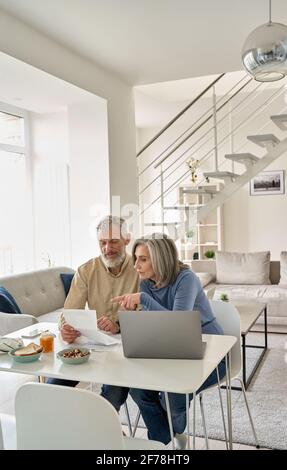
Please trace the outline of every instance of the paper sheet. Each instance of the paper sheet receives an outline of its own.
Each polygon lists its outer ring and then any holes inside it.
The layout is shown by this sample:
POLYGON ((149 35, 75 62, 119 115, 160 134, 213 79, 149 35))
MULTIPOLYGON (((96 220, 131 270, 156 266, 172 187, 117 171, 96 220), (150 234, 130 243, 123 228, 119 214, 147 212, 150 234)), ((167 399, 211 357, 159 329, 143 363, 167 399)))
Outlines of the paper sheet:
POLYGON ((78 338, 76 342, 83 345, 88 343, 90 345, 112 345, 119 344, 120 340, 113 335, 108 334, 98 330, 97 323, 97 316, 95 310, 75 309, 65 309, 63 313, 67 323, 80 332, 82 336, 78 338))

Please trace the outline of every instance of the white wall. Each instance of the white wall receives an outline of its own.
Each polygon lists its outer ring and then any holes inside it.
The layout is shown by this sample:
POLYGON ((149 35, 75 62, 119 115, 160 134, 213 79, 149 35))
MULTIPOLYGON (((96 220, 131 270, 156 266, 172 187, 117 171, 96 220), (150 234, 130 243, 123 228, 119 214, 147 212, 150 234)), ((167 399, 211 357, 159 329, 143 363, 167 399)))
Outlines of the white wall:
POLYGON ((70 104, 64 112, 44 114, 30 113, 31 129, 31 147, 33 167, 34 206, 35 262, 36 267, 46 267, 49 257, 54 264, 77 266, 98 253, 98 248, 95 231, 95 225, 99 218, 108 213, 110 200, 107 115, 106 101, 91 95, 91 99, 85 102, 70 104))
POLYGON ((1 42, 1 51, 30 64, 53 75, 106 99, 108 103, 109 162, 110 172, 110 195, 120 195, 122 204, 131 203, 136 203, 138 198, 137 191, 135 145, 134 106, 132 88, 107 72, 34 30, 7 13, 0 11, 0 23, 1 37, 6 39, 1 42))
POLYGON ((72 252, 72 265, 77 266, 99 253, 96 232, 97 220, 108 212, 110 200, 107 121, 106 114, 106 101, 98 98, 97 102, 77 103, 68 106, 69 155, 70 173, 71 228, 72 252))
POLYGON ((47 267, 49 258, 52 264, 63 265, 70 265, 71 261, 70 231, 69 216, 67 167, 69 151, 67 116, 67 111, 42 114, 30 112, 30 136, 31 156, 33 176, 34 239, 34 249, 35 267, 40 268, 47 267))
MULTIPOLYGON (((276 260, 280 260, 280 251, 287 251, 287 193, 280 195, 271 195, 249 196, 249 184, 248 184, 231 197, 224 205, 224 229, 225 251, 260 251, 271 250, 271 259, 276 260)), ((278 158, 267 170, 285 170, 285 192, 286 190, 287 156, 286 154, 278 158)))

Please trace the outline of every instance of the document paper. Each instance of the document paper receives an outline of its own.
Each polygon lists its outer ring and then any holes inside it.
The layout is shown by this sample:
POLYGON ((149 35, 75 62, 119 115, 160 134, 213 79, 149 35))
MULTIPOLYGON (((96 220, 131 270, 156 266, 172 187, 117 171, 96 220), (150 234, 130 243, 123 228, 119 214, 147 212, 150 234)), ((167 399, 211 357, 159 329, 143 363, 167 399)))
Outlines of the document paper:
POLYGON ((78 338, 78 342, 82 344, 86 342, 90 344, 101 345, 112 345, 120 343, 119 339, 115 338, 111 335, 98 330, 97 323, 97 316, 95 310, 77 309, 64 309, 63 314, 67 323, 80 332, 82 336, 78 338))

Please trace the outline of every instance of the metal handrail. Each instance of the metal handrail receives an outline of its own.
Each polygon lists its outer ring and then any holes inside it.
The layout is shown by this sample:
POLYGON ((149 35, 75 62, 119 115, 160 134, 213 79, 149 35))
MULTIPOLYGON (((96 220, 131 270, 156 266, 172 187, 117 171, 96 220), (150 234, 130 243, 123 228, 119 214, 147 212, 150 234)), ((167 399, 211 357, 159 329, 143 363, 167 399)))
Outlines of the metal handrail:
MULTIPOLYGON (((209 133, 212 131, 212 126, 208 131, 189 147, 178 157, 176 161, 173 162, 166 168, 164 170, 165 173, 188 152, 209 133)), ((233 112, 245 102, 243 101, 249 100, 249 96, 247 95, 239 104, 233 108, 233 112)), ((219 121, 218 124, 220 124, 228 117, 229 113, 228 111, 219 121)), ((212 139, 210 138, 201 143, 203 144, 197 148, 196 151, 199 151, 202 147, 204 145, 209 141, 212 139)), ((255 91, 265 85, 265 83, 258 83, 256 87, 253 91, 255 91)), ((176 171, 179 167, 182 164, 180 163, 173 171, 176 171)), ((191 157, 195 152, 195 151, 188 155, 191 157)), ((213 148, 205 155, 207 155, 215 148, 213 148)), ((230 135, 229 133, 227 137, 231 136, 230 135)), ((165 178, 167 178, 171 175, 169 175, 165 178)), ((201 161, 202 161, 204 157, 200 160, 201 161)))
MULTIPOLYGON (((203 121, 184 139, 158 163, 153 168, 156 169, 167 159, 177 150, 202 127, 213 117, 212 113, 203 121)), ((251 78, 244 84, 231 96, 219 107, 217 111, 220 111, 224 107, 253 80, 251 78)), ((153 184, 161 176, 158 175, 147 185, 138 193, 141 194, 153 184)), ((208 110, 195 122, 197 122, 210 111, 208 110)), ((144 171, 151 166, 152 166, 153 162, 147 166, 144 171)), ((183 156, 185 152, 177 158, 179 159, 183 156)), ((162 171, 164 172, 167 171, 169 167, 162 171)), ((222 98, 223 100, 226 96, 226 93, 222 98)), ((188 131, 185 131, 181 136, 185 134, 188 131)), ((241 79, 236 85, 242 81, 241 79)), ((261 82, 258 87, 262 85, 261 82)), ((230 89, 232 90, 235 88, 233 87, 230 89)), ((144 172, 142 171, 139 176, 144 172)), ((190 126, 189 130, 193 126, 190 126)))
MULTIPOLYGON (((139 177, 147 170, 152 166, 153 166, 156 161, 168 150, 186 134, 195 124, 212 110, 212 106, 211 108, 204 112, 201 117, 196 120, 198 121, 196 121, 183 132, 156 157, 140 172, 139 171, 138 177, 139 177)), ((229 90, 218 100, 218 104, 229 94, 243 81, 248 77, 249 77, 247 73, 246 75, 239 80, 236 84, 232 86, 230 90, 229 90)), ((178 147, 172 150, 166 157, 167 159, 178 147)), ((165 156, 158 164, 158 166, 165 160, 165 156)), ((248 82, 244 85, 246 85, 253 80, 249 78, 248 82)), ((154 137, 153 141, 157 140, 154 137)), ((201 124, 204 126, 205 122, 201 124)), ((181 142, 184 143, 184 141, 181 142)), ((181 145, 180 143, 179 146, 181 145)))
MULTIPOLYGON (((285 83, 271 95, 262 105, 249 115, 248 119, 246 119, 239 124, 232 132, 239 129, 240 127, 251 119, 264 108, 265 108, 281 93, 283 88, 285 88, 285 83)), ((159 200, 162 196, 166 196, 168 194, 179 184, 184 181, 189 173, 188 169, 184 174, 178 177, 171 185, 171 186, 164 190, 162 195, 158 197, 151 203, 141 211, 140 216, 159 200)), ((201 160, 202 163, 208 161, 212 154, 213 148, 205 154, 201 160)), ((231 133, 228 133, 219 143, 219 148, 225 140, 227 140, 231 133)), ((226 162, 223 160, 220 165, 221 166, 226 162)), ((220 120, 226 119, 226 116, 220 120)), ((244 144, 238 148, 240 149, 244 145, 244 144)), ((165 179, 166 179, 171 175, 169 174, 165 179)), ((263 84, 259 84, 256 89, 261 85, 263 84)), ((179 166, 175 169, 179 168, 180 164, 179 166)), ((244 101, 243 100, 240 104, 244 101)))
MULTIPOLYGON (((245 120, 240 122, 234 129, 233 127, 232 134, 239 129, 251 119, 258 113, 263 109, 267 107, 282 91, 285 87, 285 84, 278 89, 260 106, 253 111, 245 120)), ((201 165, 207 161, 208 161, 212 154, 214 147, 213 147, 200 159, 201 165), (209 154, 210 156, 206 158, 209 154)), ((230 132, 219 142, 218 147, 224 142, 231 136, 231 132, 230 132)), ((228 117, 228 113, 221 118, 220 123, 228 117)), ((241 105, 248 97, 247 97, 241 101, 237 106, 237 107, 241 105)), ((262 86, 264 84, 260 83, 262 84, 258 84, 255 90, 262 86)), ((171 173, 165 177, 163 181, 169 177, 173 173, 171 173)), ((174 172, 179 168, 181 164, 172 171, 174 172)), ((172 166, 171 164, 169 167, 165 169, 165 172, 172 166)), ((185 175, 189 173, 189 169, 185 173, 185 175)), ((207 132, 211 132, 212 128, 207 132)), ((181 155, 179 158, 183 157, 181 155)), ((191 147, 190 146, 189 151, 191 147)))
MULTIPOLYGON (((207 122, 212 118, 213 118, 213 113, 211 113, 208 117, 189 134, 178 146, 174 148, 172 152, 171 152, 167 155, 158 163, 154 166, 155 169, 160 165, 176 150, 184 143, 202 127, 207 122)), ((217 112, 218 112, 224 107, 239 93, 254 79, 251 78, 238 90, 219 107, 217 108, 217 112)))
POLYGON ((190 103, 183 109, 171 120, 146 144, 144 146, 136 155, 136 157, 138 157, 156 140, 177 120, 192 106, 213 86, 226 74, 224 73, 220 75, 210 84, 190 103))

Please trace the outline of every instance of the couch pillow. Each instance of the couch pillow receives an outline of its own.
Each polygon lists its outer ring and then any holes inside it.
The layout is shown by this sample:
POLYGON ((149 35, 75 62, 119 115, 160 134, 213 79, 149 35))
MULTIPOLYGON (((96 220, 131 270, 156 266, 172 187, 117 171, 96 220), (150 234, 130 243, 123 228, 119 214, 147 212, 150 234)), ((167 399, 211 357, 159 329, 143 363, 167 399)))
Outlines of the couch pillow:
POLYGON ((287 251, 282 251, 280 257, 280 279, 279 286, 282 287, 286 287, 287 289, 287 251))
POLYGON ((4 313, 12 313, 21 314, 21 311, 12 295, 7 291, 5 287, 1 286, 0 287, 0 311, 4 313))
POLYGON ((206 272, 198 272, 194 274, 196 274, 200 280, 202 288, 203 287, 204 287, 210 283, 211 282, 215 280, 215 276, 211 273, 206 272))
POLYGON ((270 274, 270 251, 262 252, 247 253, 227 252, 219 252, 216 253, 216 269, 217 271, 216 282, 222 284, 243 284, 241 285, 252 284, 263 285, 270 284, 269 274, 270 274))
POLYGON ((60 276, 61 279, 63 284, 66 297, 67 297, 68 294, 70 289, 71 284, 74 274, 72 273, 61 273, 60 276))

